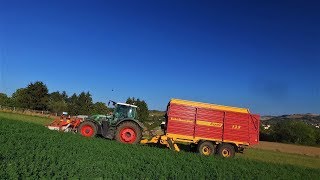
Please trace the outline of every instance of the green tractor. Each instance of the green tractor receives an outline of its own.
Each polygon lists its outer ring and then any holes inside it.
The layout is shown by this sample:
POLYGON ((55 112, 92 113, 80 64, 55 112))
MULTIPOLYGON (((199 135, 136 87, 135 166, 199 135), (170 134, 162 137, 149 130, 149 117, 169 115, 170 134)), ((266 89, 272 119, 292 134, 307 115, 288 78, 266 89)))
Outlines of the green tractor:
POLYGON ((129 104, 123 103, 119 103, 113 102, 115 101, 109 101, 108 106, 111 102, 114 106, 114 110, 113 114, 108 116, 98 115, 92 116, 86 119, 80 124, 78 128, 78 132, 82 135, 86 137, 93 137, 97 135, 100 135, 108 139, 114 139, 122 143, 135 144, 139 143, 142 138, 142 132, 144 128, 143 124, 139 122, 136 118, 137 118, 137 106, 129 104))

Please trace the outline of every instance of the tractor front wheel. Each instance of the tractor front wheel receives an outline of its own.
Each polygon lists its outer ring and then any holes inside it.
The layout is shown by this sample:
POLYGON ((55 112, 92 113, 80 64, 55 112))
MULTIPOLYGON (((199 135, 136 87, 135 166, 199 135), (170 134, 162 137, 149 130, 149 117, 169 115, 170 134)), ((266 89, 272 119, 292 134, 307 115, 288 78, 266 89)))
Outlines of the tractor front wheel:
POLYGON ((141 129, 136 123, 132 122, 123 122, 125 123, 121 123, 117 128, 117 129, 116 133, 115 138, 118 142, 130 144, 136 144, 140 142, 142 137, 142 134, 141 129))
POLYGON ((92 137, 96 136, 97 132, 97 128, 96 124, 92 123, 94 122, 89 121, 85 121, 81 123, 78 129, 78 132, 83 136, 88 137, 92 137))

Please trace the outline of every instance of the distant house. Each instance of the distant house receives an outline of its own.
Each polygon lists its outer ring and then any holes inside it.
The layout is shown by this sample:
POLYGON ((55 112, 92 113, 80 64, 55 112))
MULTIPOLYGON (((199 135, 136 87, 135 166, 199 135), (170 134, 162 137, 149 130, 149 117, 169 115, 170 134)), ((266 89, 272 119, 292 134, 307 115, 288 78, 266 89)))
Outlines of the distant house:
POLYGON ((270 125, 263 125, 263 128, 266 130, 270 128, 272 126, 270 125))

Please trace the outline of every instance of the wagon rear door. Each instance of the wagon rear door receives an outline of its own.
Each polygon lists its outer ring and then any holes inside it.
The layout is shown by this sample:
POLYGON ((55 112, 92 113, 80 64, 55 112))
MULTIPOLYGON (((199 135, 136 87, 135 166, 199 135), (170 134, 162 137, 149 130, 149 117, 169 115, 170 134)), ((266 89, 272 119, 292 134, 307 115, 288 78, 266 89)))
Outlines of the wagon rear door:
POLYGON ((249 130, 249 144, 252 145, 257 144, 259 143, 259 139, 260 117, 259 115, 250 115, 249 130))

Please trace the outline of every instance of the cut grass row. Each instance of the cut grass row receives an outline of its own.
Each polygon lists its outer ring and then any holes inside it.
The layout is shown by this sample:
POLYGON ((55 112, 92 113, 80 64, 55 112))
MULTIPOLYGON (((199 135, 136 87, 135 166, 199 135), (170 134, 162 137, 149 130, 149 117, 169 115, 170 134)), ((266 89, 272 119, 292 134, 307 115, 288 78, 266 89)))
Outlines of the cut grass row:
POLYGON ((105 178, 124 178, 133 179, 147 178, 158 179, 171 178, 180 179, 184 178, 188 179, 211 178, 227 179, 250 178, 269 179, 274 178, 289 179, 302 179, 302 178, 315 179, 319 177, 320 169, 315 169, 277 163, 267 163, 255 160, 239 158, 229 160, 210 157, 203 157, 196 154, 181 152, 179 153, 167 150, 139 145, 125 145, 99 138, 89 139, 70 133, 62 133, 48 130, 42 126, 27 122, 28 116, 21 119, 17 116, 11 117, 7 113, 5 118, 1 112, 0 117, 0 141, 1 145, 0 152, 1 169, 0 174, 0 179, 15 178, 105 178))
POLYGON ((241 158, 245 159, 256 160, 264 162, 266 162, 278 164, 289 164, 297 166, 315 168, 320 169, 320 159, 319 157, 315 157, 304 155, 287 153, 268 150, 254 149, 246 149, 244 153, 245 154, 237 154, 237 158, 241 158))
POLYGON ((46 125, 53 121, 53 118, 41 116, 20 114, 16 113, 8 112, 1 112, 0 110, 0 118, 10 119, 13 120, 19 121, 28 122, 40 125, 46 125))

